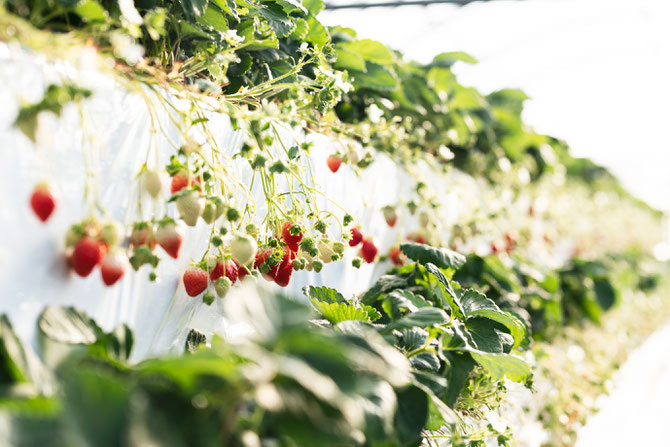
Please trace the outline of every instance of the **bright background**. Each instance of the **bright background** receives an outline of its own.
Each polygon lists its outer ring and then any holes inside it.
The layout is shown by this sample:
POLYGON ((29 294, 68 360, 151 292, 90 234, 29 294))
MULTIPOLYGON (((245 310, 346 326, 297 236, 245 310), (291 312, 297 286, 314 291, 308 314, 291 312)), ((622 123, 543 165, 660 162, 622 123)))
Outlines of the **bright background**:
POLYGON ((358 31, 360 37, 376 39, 421 62, 428 62, 438 53, 448 51, 466 51, 481 61, 476 65, 458 64, 454 70, 464 84, 474 86, 486 93, 505 87, 521 88, 532 98, 527 104, 523 119, 538 131, 564 139, 571 145, 573 155, 587 157, 611 169, 628 190, 657 208, 670 212, 670 112, 670 0, 497 0, 488 2, 478 2, 462 7, 445 4, 391 8, 346 9, 323 12, 320 18, 324 24, 349 26, 358 31))

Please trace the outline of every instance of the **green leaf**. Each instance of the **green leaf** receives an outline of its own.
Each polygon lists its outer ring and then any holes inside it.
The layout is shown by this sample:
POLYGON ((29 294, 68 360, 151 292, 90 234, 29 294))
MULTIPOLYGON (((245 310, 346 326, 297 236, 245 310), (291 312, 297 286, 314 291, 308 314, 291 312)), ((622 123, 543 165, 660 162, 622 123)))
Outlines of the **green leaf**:
POLYGON ((192 353, 196 352, 199 346, 206 343, 206 338, 205 334, 197 330, 192 328, 189 332, 186 339, 185 346, 185 352, 192 353))
POLYGON ((498 322, 508 329, 514 341, 514 347, 517 347, 523 340, 525 332, 524 326, 517 318, 512 315, 502 311, 494 302, 481 293, 473 289, 467 289, 461 292, 460 299, 464 314, 467 320, 477 317, 481 317, 498 322))
POLYGON ((180 0, 183 9, 187 17, 192 18, 198 17, 204 14, 208 6, 209 0, 180 0))
POLYGON ((510 354, 487 353, 473 350, 470 353, 473 359, 483 367, 496 381, 506 377, 516 382, 522 382, 528 378, 531 374, 531 369, 527 362, 522 359, 510 354))
POLYGON ((124 362, 129 360, 134 342, 134 336, 131 329, 124 323, 123 323, 118 326, 110 333, 107 336, 107 352, 119 361, 124 362))
POLYGON ((370 62, 367 62, 365 72, 357 71, 349 73, 353 77, 354 85, 359 88, 367 88, 382 91, 389 91, 395 89, 398 84, 398 79, 396 74, 392 70, 381 65, 370 62))
POLYGON ((399 319, 392 322, 384 328, 383 332, 390 332, 393 330, 399 330, 417 327, 423 328, 438 324, 446 323, 449 319, 448 315, 441 309, 433 307, 423 307, 412 313, 406 315, 399 319))
POLYGON ((618 292, 614 287, 611 281, 606 278, 598 278, 594 280, 594 289, 597 301, 600 306, 603 310, 609 310, 615 305, 618 300, 618 292))
POLYGON ((398 399, 398 406, 395 418, 395 429, 402 445, 416 445, 421 438, 421 433, 424 427, 428 417, 428 399, 426 393, 416 386, 411 386, 401 390, 396 391, 398 399))
POLYGON ((210 5, 205 11, 203 15, 196 18, 197 22, 211 27, 215 30, 219 32, 224 32, 229 29, 227 20, 223 12, 217 8, 213 5, 210 5))
POLYGON ((298 17, 293 19, 294 23, 295 23, 295 27, 293 31, 289 37, 294 40, 304 41, 309 31, 310 27, 309 23, 303 18, 298 17))
POLYGON ((386 65, 393 64, 395 60, 393 53, 383 44, 377 41, 366 39, 360 40, 342 42, 338 44, 338 48, 343 48, 361 57, 364 61, 382 65, 386 65))
POLYGON ((94 321, 84 313, 72 307, 48 306, 42 313, 38 320, 38 330, 41 336, 60 343, 76 345, 78 344, 87 345, 93 344, 103 337, 104 333, 94 321))
POLYGON ((440 368, 440 362, 436 354, 430 353, 421 353, 410 358, 410 363, 413 367, 417 369, 426 371, 437 372, 440 368))
POLYGON ((497 325, 486 319, 482 318, 470 318, 466 324, 466 328, 472 337, 472 341, 477 349, 481 351, 495 353, 501 353, 505 352, 505 347, 509 348, 514 342, 511 336, 495 327, 497 325))
POLYGON ((4 313, 0 318, 0 384, 25 383, 31 381, 29 364, 27 356, 23 346, 15 333, 11 324, 4 313))
POLYGON ((127 423, 126 417, 130 392, 129 386, 112 373, 106 371, 102 368, 83 368, 73 367, 67 369, 64 387, 65 407, 63 413, 67 423, 76 428, 76 432, 86 441, 84 445, 107 447, 123 445, 124 429, 127 423))
POLYGON ((329 303, 312 300, 312 303, 318 312, 326 319, 335 324, 343 321, 354 320, 367 322, 371 321, 367 312, 363 309, 347 303, 329 303))
POLYGON ((408 282, 407 278, 395 275, 382 275, 376 282, 361 298, 361 303, 369 305, 373 304, 378 300, 380 296, 396 289, 407 287, 408 282))
POLYGON ((322 10, 324 5, 324 1, 322 0, 303 0, 302 4, 312 16, 316 16, 322 10))
POLYGON ((323 26, 312 14, 307 19, 309 30, 305 36, 304 41, 312 44, 321 48, 329 42, 329 36, 327 30, 323 26))
POLYGON ((468 54, 464 52, 457 51, 455 52, 446 52, 439 54, 433 58, 431 65, 433 66, 450 67, 457 61, 464 62, 470 64, 474 64, 478 63, 477 59, 468 54))
POLYGON ((400 245, 401 251, 411 259, 422 264, 432 263, 441 268, 450 268, 456 270, 465 263, 466 259, 463 255, 445 248, 437 248, 424 244, 412 242, 408 242, 400 245))
POLYGON ((404 350, 409 352, 415 349, 419 348, 425 344, 428 338, 428 332, 421 328, 414 327, 410 329, 404 329, 402 332, 401 345, 404 350))
POLYGON ((258 10, 259 14, 263 16, 272 29, 274 30, 278 37, 284 37, 291 33, 295 28, 295 24, 289 17, 282 6, 274 2, 269 1, 269 2, 264 3, 265 8, 259 8, 258 10))
POLYGON ((465 318, 465 312, 461 305, 460 300, 442 271, 438 269, 433 263, 427 263, 425 267, 429 273, 437 278, 439 285, 440 297, 445 305, 451 309, 457 317, 465 318))
POLYGON ((84 22, 104 22, 107 17, 107 13, 103 7, 97 1, 93 0, 84 0, 75 5, 74 11, 81 17, 84 22))
POLYGON ((355 70, 365 72, 366 70, 366 64, 364 59, 358 54, 339 44, 338 43, 335 47, 337 58, 333 66, 338 69, 343 70, 355 70))
POLYGON ((347 303, 347 301, 337 290, 323 286, 322 287, 311 286, 303 288, 303 293, 310 298, 320 302, 329 303, 347 303))

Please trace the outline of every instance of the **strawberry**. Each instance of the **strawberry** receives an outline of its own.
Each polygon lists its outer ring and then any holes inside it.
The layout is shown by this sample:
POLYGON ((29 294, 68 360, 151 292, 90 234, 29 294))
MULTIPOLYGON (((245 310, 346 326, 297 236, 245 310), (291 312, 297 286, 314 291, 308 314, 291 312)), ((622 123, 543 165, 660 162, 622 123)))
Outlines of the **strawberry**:
POLYGON ((227 260, 224 265, 225 269, 225 275, 231 282, 231 284, 233 284, 238 280, 239 274, 239 269, 235 261, 231 260, 227 260))
POLYGON ((516 232, 509 232, 505 234, 505 251, 508 253, 512 251, 515 248, 517 240, 517 236, 516 232))
POLYGON ((327 164, 329 169, 334 173, 338 171, 341 165, 342 161, 342 159, 335 155, 330 155, 327 159, 327 164))
POLYGON ((503 244, 497 241, 493 242, 492 242, 490 246, 491 253, 495 255, 503 251, 503 244))
POLYGON ((183 273, 182 280, 187 294, 191 297, 196 297, 207 288, 208 280, 207 272, 199 268, 194 267, 190 267, 183 273))
POLYGON ((124 257, 117 253, 118 254, 107 254, 100 264, 100 269, 102 278, 105 285, 110 286, 114 284, 123 276, 127 262, 124 257))
POLYGON ((231 281, 227 277, 223 277, 214 281, 214 288, 217 294, 220 298, 224 298, 232 285, 231 281))
POLYGON ((163 182, 160 174, 156 171, 146 171, 143 177, 143 186, 145 190, 149 195, 155 199, 160 195, 163 189, 163 182))
POLYGON ((129 239, 130 247, 133 248, 144 246, 148 247, 152 251, 154 250, 156 243, 156 238, 152 227, 150 223, 146 222, 138 222, 140 223, 135 223, 129 239))
POLYGON ((213 269, 211 270, 209 275, 212 282, 216 281, 216 280, 224 275, 224 266, 222 262, 218 261, 213 269))
POLYGON ((405 256, 402 252, 398 246, 397 246, 393 248, 392 248, 389 253, 389 258, 394 265, 399 266, 403 265, 405 262, 405 256))
POLYGON ((357 245, 363 240, 363 236, 359 228, 355 227, 350 230, 352 236, 350 240, 349 241, 349 246, 353 247, 357 245))
POLYGON ((199 217, 202 213, 204 206, 204 200, 198 192, 190 191, 178 197, 176 201, 176 206, 181 218, 182 218, 187 225, 191 226, 195 226, 199 217))
POLYGON ((85 236, 76 245, 72 254, 72 267, 79 276, 85 277, 89 275, 94 268, 101 260, 104 256, 107 249, 106 245, 90 237, 85 236))
POLYGON ((286 287, 289 283, 292 275, 293 269, 293 261, 295 257, 295 253, 289 249, 285 254, 280 264, 277 272, 275 278, 275 283, 282 287, 286 287))
POLYGON ((414 233, 407 236, 406 239, 417 243, 424 244, 425 244, 425 237, 417 233, 414 233))
POLYGON ((378 250, 371 238, 363 241, 360 253, 362 258, 368 263, 373 263, 377 254, 378 250))
POLYGON ((317 247, 319 251, 319 255, 320 260, 324 263, 329 263, 333 261, 333 255, 335 255, 335 252, 332 247, 330 242, 326 239, 322 239, 318 241, 317 247))
POLYGON ((53 212, 56 206, 56 199, 52 194, 48 185, 41 183, 36 185, 30 198, 30 205, 33 211, 42 222, 46 222, 53 212))
POLYGON ((230 244, 231 255, 233 260, 234 260, 240 265, 247 265, 253 260, 256 255, 257 249, 257 244, 255 239, 247 235, 237 235, 230 244))
POLYGON ((299 244, 303 237, 303 233, 300 225, 288 221, 283 224, 282 229, 282 239, 293 252, 297 252, 299 248, 299 244))
POLYGON ((250 273, 247 267, 240 264, 233 260, 233 261, 238 269, 238 280, 241 281, 250 273))
POLYGON ((201 187, 200 185, 201 181, 199 177, 190 175, 189 173, 183 172, 178 173, 172 178, 170 190, 173 195, 188 186, 192 186, 196 183, 198 191, 201 191, 201 187))
POLYGON ((398 217, 395 208, 394 208, 390 206, 387 206, 383 208, 383 214, 387 224, 389 227, 393 227, 396 223, 398 217))
POLYGON ((101 228, 100 233, 100 238, 108 247, 116 245, 119 241, 121 237, 121 231, 116 223, 111 222, 106 224, 101 228))
POLYGON ((205 205, 201 216, 204 221, 209 224, 213 223, 217 218, 216 214, 217 210, 216 205, 211 201, 207 201, 205 205))
POLYGON ((276 277, 281 261, 274 265, 270 265, 268 260, 273 254, 272 248, 268 247, 264 247, 256 253, 254 268, 259 269, 259 272, 262 264, 266 264, 270 269, 266 272, 262 274, 265 279, 269 281, 274 281, 276 277))
POLYGON ((156 233, 155 238, 159 245, 164 249, 167 254, 176 259, 178 258, 183 239, 182 233, 179 227, 171 219, 161 222, 156 233))

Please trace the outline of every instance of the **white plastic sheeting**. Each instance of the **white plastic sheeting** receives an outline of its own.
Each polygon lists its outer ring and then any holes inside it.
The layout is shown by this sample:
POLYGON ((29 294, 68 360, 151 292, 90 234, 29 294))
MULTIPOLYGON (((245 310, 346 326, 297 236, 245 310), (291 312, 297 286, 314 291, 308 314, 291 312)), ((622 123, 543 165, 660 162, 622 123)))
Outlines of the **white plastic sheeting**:
MULTIPOLYGON (((137 209, 138 183, 135 178, 145 159, 153 166, 163 166, 174 152, 169 139, 179 142, 179 133, 165 111, 157 110, 154 116, 168 135, 157 134, 152 138, 150 114, 142 95, 124 90, 115 79, 84 62, 77 64, 53 61, 18 46, 0 44, 0 145, 2 156, 0 167, 0 291, 0 312, 8 313, 21 339, 35 343, 35 320, 46 304, 72 305, 88 313, 107 331, 124 321, 135 331, 136 341, 133 359, 181 348, 188 329, 195 327, 208 334, 228 332, 220 303, 208 306, 186 295, 179 281, 180 274, 189 262, 200 259, 206 248, 210 228, 203 224, 185 228, 184 242, 178 261, 164 256, 157 270, 159 281, 149 282, 147 266, 136 272, 130 271, 113 287, 104 287, 97 270, 85 279, 68 272, 64 255, 64 235, 70 225, 83 219, 87 208, 83 200, 87 168, 92 174, 92 189, 110 219, 127 224, 151 217, 151 213, 161 216, 165 205, 154 205, 144 196, 142 216, 137 209), (64 79, 94 91, 94 95, 79 106, 72 104, 65 107, 60 118, 50 113, 40 113, 36 145, 12 126, 20 104, 38 102, 49 83, 62 84, 64 79), (57 209, 47 223, 43 224, 34 217, 28 205, 28 199, 35 184, 46 179, 60 198, 57 209)), ((383 254, 418 224, 402 214, 396 230, 385 225, 380 208, 410 198, 415 182, 387 157, 378 154, 374 163, 359 176, 345 164, 335 175, 327 169, 326 159, 337 143, 321 135, 307 135, 285 128, 282 137, 289 146, 295 139, 315 142, 311 160, 318 188, 348 211, 376 242, 383 254)), ((285 291, 292 296, 302 297, 302 288, 308 284, 335 287, 347 296, 366 289, 389 264, 366 264, 357 270, 350 265, 354 250, 343 261, 326 265, 321 273, 295 272, 291 283, 285 291)), ((209 114, 209 127, 220 149, 229 155, 236 153, 244 140, 242 132, 233 130, 228 117, 222 114, 209 114)), ((454 223, 458 213, 458 200, 455 194, 449 195, 443 179, 431 174, 430 166, 418 166, 424 173, 423 178, 451 204, 442 221, 454 223)), ((246 161, 238 159, 234 164, 238 177, 248 184, 252 173, 246 161)), ((318 206, 342 216, 342 211, 322 197, 318 206)), ((258 205, 257 212, 262 216, 265 210, 261 191, 253 191, 258 205)), ((461 181, 473 182, 469 177, 461 175, 461 181)))

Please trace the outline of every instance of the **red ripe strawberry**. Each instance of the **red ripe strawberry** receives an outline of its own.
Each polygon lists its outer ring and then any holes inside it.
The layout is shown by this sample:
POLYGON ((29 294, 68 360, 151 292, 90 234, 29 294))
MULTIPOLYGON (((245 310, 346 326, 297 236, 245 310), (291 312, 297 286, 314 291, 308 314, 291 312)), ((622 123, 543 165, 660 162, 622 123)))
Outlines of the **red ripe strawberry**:
POLYGON ((378 250, 374 243, 371 239, 366 239, 363 243, 361 250, 361 257, 368 263, 373 263, 378 252, 378 250))
POLYGON ((238 280, 239 274, 239 269, 235 261, 231 260, 227 260, 224 265, 225 269, 225 275, 233 284, 238 280))
POLYGON ((133 248, 141 246, 147 246, 152 252, 155 248, 156 242, 156 238, 152 228, 147 222, 143 222, 135 225, 134 226, 129 239, 130 247, 133 248))
POLYGON ((172 179, 170 188, 171 194, 175 194, 184 188, 188 186, 193 186, 196 182, 198 185, 198 191, 202 191, 200 185, 201 181, 199 177, 191 175, 189 180, 189 174, 184 172, 180 172, 175 175, 172 179))
POLYGON ((287 251, 284 256, 279 266, 275 279, 276 284, 282 287, 286 287, 289 283, 293 272, 293 267, 292 263, 295 258, 295 253, 292 251, 287 251))
POLYGON ((505 251, 509 253, 510 252, 514 249, 516 245, 517 237, 515 233, 513 232, 509 232, 505 234, 505 251))
POLYGON ((100 265, 101 276, 105 285, 110 286, 114 284, 123 276, 126 265, 125 259, 120 254, 110 255, 108 254, 102 261, 100 265))
POLYGON ((244 266, 240 265, 237 261, 233 260, 233 261, 235 265, 238 269, 238 280, 241 281, 249 274, 249 270, 244 266))
POLYGON ((101 260, 104 256, 106 252, 106 245, 92 238, 85 236, 76 245, 73 252, 71 262, 72 267, 79 276, 85 277, 89 275, 94 268, 101 260))
POLYGON ((334 173, 338 171, 341 165, 342 161, 338 156, 334 155, 330 155, 327 160, 327 164, 330 170, 334 173))
POLYGON ((299 248, 299 244, 303 238, 303 232, 301 231, 297 234, 291 234, 291 227, 295 224, 289 221, 288 221, 283 224, 282 229, 282 239, 293 252, 297 252, 299 248))
POLYGON ((184 273, 182 277, 183 284, 187 294, 191 297, 197 296, 204 291, 207 287, 208 281, 208 277, 207 272, 199 268, 189 267, 184 273))
POLYGON ((159 245, 164 249, 167 254, 176 259, 178 258, 183 239, 182 233, 178 226, 173 222, 169 222, 160 226, 156 232, 155 238, 159 245))
MULTIPOLYGON (((256 253, 256 258, 254 264, 254 268, 260 269, 261 264, 266 263, 267 260, 272 256, 273 252, 272 248, 268 247, 264 247, 256 253)), ((274 281, 276 277, 281 262, 274 265, 269 265, 269 269, 267 273, 263 273, 264 278, 269 281, 274 281)))
POLYGON ((500 253, 502 250, 503 252, 503 247, 501 243, 497 241, 493 242, 492 242, 490 246, 491 252, 493 255, 500 253))
POLYGON ((224 265, 222 261, 218 261, 215 267, 211 271, 209 275, 212 282, 216 281, 216 280, 224 275, 224 265))
POLYGON ((387 206, 383 208, 383 214, 386 221, 389 227, 394 227, 398 218, 397 215, 395 208, 394 208, 390 206, 387 206))
POLYGON ((53 212, 56 206, 56 201, 49 188, 46 184, 41 183, 36 186, 30 198, 30 204, 32 209, 36 215, 42 222, 46 222, 53 212))
POLYGON ((396 246, 396 247, 392 248, 390 252, 389 253, 389 258, 394 265, 399 266, 403 265, 405 263, 405 259, 404 255, 400 249, 400 248, 396 246))
POLYGON ((422 235, 415 233, 407 236, 407 240, 422 244, 425 244, 425 239, 422 235))
POLYGON ((350 240, 349 241, 349 246, 353 247, 357 245, 363 240, 363 236, 360 230, 360 229, 355 227, 350 230, 352 236, 350 240))

